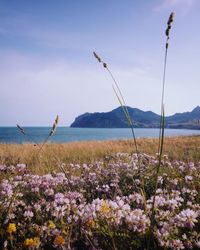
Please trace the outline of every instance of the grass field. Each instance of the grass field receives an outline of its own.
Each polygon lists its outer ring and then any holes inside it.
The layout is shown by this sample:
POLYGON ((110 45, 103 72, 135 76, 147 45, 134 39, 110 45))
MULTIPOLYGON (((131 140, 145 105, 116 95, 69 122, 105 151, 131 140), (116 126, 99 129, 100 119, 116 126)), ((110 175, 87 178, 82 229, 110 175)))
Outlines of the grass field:
MULTIPOLYGON (((34 173, 43 174, 51 170, 58 171, 57 166, 58 162, 67 164, 74 163, 89 163, 101 160, 110 155, 120 152, 124 152, 129 153, 134 152, 134 147, 133 140, 118 140, 114 141, 99 141, 77 142, 60 144, 50 143, 46 144, 42 150, 32 144, 0 144, 0 164, 15 165, 18 163, 25 163, 34 173)), ((164 153, 168 155, 169 159, 172 159, 197 162, 200 161, 200 136, 190 136, 188 137, 171 137, 165 138, 164 153)), ((137 139, 138 147, 140 152, 155 155, 158 150, 158 139, 137 139)))

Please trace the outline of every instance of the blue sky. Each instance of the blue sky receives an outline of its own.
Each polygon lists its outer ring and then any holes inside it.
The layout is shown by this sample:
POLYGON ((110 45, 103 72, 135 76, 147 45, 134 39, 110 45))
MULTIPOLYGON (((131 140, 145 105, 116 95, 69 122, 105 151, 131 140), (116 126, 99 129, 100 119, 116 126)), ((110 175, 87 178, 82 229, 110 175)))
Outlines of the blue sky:
POLYGON ((51 125, 56 115, 60 114, 60 126, 70 125, 76 116, 85 112, 98 112, 112 110, 119 105, 112 89, 112 82, 108 74, 93 58, 92 52, 96 51, 107 63, 118 81, 125 98, 127 105, 145 110, 150 110, 159 113, 160 107, 165 36, 166 23, 169 15, 172 11, 176 12, 175 22, 172 28, 168 58, 165 100, 165 107, 167 116, 177 112, 189 111, 200 104, 200 73, 199 69, 200 53, 200 34, 199 30, 200 18, 199 12, 200 8, 200 1, 196 0, 86 0, 37 0, 31 1, 23 0, 0 0, 0 96, 0 126, 14 126, 17 122, 23 126, 51 125))

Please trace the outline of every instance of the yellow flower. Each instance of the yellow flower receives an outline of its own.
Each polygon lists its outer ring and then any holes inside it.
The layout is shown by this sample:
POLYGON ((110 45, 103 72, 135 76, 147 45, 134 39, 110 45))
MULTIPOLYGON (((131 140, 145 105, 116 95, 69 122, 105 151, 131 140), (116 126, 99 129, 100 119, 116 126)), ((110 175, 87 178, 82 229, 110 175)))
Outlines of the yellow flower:
POLYGON ((24 245, 28 247, 30 247, 28 246, 32 247, 34 246, 34 242, 33 238, 28 238, 24 241, 24 245))
POLYGON ((24 241, 24 245, 28 247, 38 247, 40 243, 40 241, 39 237, 35 237, 33 238, 28 238, 24 241))
POLYGON ((64 225, 65 223, 63 219, 61 219, 60 223, 61 221, 61 225, 64 225))
POLYGON ((69 233, 69 226, 64 226, 62 229, 62 234, 64 235, 68 235, 69 233))
POLYGON ((56 227, 53 221, 51 220, 49 220, 48 223, 48 228, 50 229, 54 229, 56 227))
POLYGON ((35 246, 39 246, 40 244, 40 238, 38 237, 34 237, 34 240, 35 246))
POLYGON ((110 208, 107 202, 105 201, 103 201, 102 204, 100 211, 101 213, 105 214, 109 213, 110 209, 110 208))
POLYGON ((87 221, 87 226, 93 228, 94 228, 96 224, 94 220, 93 219, 89 219, 91 220, 87 221))
POLYGON ((64 245, 65 241, 63 237, 60 235, 59 235, 55 237, 54 242, 55 245, 60 246, 64 245))
POLYGON ((7 226, 7 231, 10 235, 11 234, 16 232, 16 224, 14 223, 9 223, 8 228, 7 226))

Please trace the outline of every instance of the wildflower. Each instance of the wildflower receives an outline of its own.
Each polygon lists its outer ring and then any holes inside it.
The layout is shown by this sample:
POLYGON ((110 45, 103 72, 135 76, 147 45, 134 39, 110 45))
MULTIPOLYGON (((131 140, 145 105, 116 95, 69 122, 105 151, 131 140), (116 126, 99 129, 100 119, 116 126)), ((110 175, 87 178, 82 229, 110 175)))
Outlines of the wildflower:
POLYGON ((56 227, 52 220, 49 220, 48 223, 48 228, 50 229, 54 229, 56 227))
POLYGON ((34 237, 34 242, 36 246, 39 246, 40 242, 40 241, 39 237, 34 237))
POLYGON ((34 242, 33 238, 28 238, 24 241, 24 245, 28 247, 30 247, 28 246, 32 247, 34 246, 34 242))
POLYGON ((13 188, 11 184, 10 184, 8 180, 3 180, 1 183, 0 188, 1 192, 0 190, 0 194, 6 197, 11 197, 13 194, 13 188))
POLYGON ((125 219, 126 219, 126 222, 130 225, 128 226, 134 230, 132 231, 138 232, 145 233, 150 224, 150 220, 149 219, 144 213, 141 209, 137 209, 133 210, 128 214, 127 215, 125 219))
POLYGON ((64 194, 60 193, 56 193, 55 196, 55 201, 56 205, 60 204, 61 205, 65 203, 65 204, 69 204, 69 200, 66 198, 65 198, 64 194))
POLYGON ((67 226, 65 226, 62 231, 63 235, 68 235, 69 233, 69 227, 67 226))
POLYGON ((87 222, 87 226, 93 228, 94 228, 96 224, 94 220, 92 219, 91 219, 87 222))
POLYGON ((24 217, 28 218, 32 218, 34 215, 32 211, 28 210, 24 212, 24 217))
POLYGON ((9 223, 8 228, 7 226, 7 231, 10 235, 11 234, 16 232, 16 227, 15 223, 9 223))
POLYGON ((177 239, 175 240, 173 240, 171 244, 171 247, 176 250, 178 250, 185 249, 185 248, 181 240, 177 239))
POLYGON ((195 224, 197 222, 197 218, 198 216, 197 212, 194 211, 190 209, 185 209, 187 210, 182 210, 176 217, 177 223, 179 226, 192 228, 195 224))
POLYGON ((39 237, 35 237, 33 238, 28 238, 24 241, 24 245, 28 247, 38 247, 40 243, 40 241, 39 237))
POLYGON ((200 241, 198 241, 197 243, 196 241, 196 245, 199 249, 200 247, 200 241))
POLYGON ((54 240, 54 244, 57 246, 63 246, 65 242, 64 238, 60 235, 57 235, 54 240))
POLYGON ((100 211, 102 214, 105 214, 109 213, 110 209, 110 208, 107 202, 105 201, 103 201, 102 204, 100 211))
POLYGON ((44 193, 45 193, 45 195, 49 196, 53 196, 54 194, 54 190, 51 188, 47 188, 49 189, 46 189, 44 193))
POLYGON ((16 167, 16 169, 18 172, 23 174, 26 170, 26 165, 24 164, 17 164, 16 167))
POLYGON ((188 183, 192 181, 193 179, 193 177, 188 175, 186 175, 185 178, 186 183, 188 183))

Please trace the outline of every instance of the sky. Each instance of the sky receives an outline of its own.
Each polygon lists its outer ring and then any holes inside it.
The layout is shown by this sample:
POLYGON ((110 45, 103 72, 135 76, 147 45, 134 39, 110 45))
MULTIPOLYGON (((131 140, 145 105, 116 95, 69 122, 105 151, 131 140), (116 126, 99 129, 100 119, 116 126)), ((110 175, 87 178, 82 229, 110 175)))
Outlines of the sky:
POLYGON ((77 116, 86 112, 106 112, 120 106, 112 89, 112 81, 108 73, 94 58, 92 52, 96 51, 108 65, 118 82, 127 105, 147 111, 160 112, 164 51, 166 38, 165 33, 166 25, 170 12, 175 11, 176 15, 171 32, 168 56, 165 95, 164 101, 166 116, 179 112, 190 111, 200 104, 200 34, 199 30, 200 18, 200 0, 61 0, 36 0, 32 1, 22 0, 0 0, 0 126, 14 126, 18 123, 22 126, 48 126, 52 124, 57 114, 60 116, 60 126, 69 126, 77 116))

